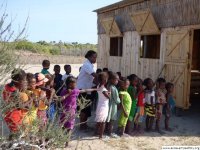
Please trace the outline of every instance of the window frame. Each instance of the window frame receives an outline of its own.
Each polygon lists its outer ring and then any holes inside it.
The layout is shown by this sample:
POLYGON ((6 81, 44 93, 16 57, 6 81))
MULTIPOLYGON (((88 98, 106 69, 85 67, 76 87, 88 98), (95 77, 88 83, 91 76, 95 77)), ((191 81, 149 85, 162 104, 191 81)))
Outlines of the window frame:
MULTIPOLYGON (((160 53, 161 55, 161 34, 151 34, 149 35, 141 35, 140 38, 139 54, 139 58, 142 59, 159 59, 161 58, 160 53), (155 48, 158 49, 152 52, 156 54, 154 55, 150 54, 153 53, 148 51, 148 46, 150 42, 148 42, 154 38, 155 37, 150 37, 152 36, 158 36, 156 37, 157 39, 158 40, 159 38, 159 41, 154 41, 153 42, 160 42, 155 44, 158 44, 159 46, 155 48), (149 40, 148 38, 144 44, 144 38, 146 37, 149 38, 147 37, 153 38, 149 40), (141 43, 143 40, 143 44, 141 43), (146 44, 146 49, 145 47, 146 44), (156 57, 151 57, 154 56, 156 57)), ((153 50, 153 47, 152 48, 153 50)))

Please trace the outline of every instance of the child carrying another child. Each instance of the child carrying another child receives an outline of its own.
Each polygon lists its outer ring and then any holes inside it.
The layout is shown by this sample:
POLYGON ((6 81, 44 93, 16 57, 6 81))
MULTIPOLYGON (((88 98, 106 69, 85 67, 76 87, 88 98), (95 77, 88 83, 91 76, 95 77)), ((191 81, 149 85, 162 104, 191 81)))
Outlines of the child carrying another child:
POLYGON ((131 109, 132 103, 131 97, 127 91, 128 88, 130 84, 129 80, 125 78, 122 78, 120 84, 120 90, 119 95, 121 102, 121 106, 122 110, 120 116, 118 125, 119 129, 119 134, 120 136, 124 136, 125 135, 124 133, 125 129, 128 119, 131 109))
POLYGON ((109 110, 107 119, 108 127, 108 132, 109 136, 113 137, 117 137, 117 135, 113 133, 113 125, 115 120, 116 122, 117 118, 117 105, 120 104, 120 100, 117 88, 116 87, 117 83, 118 85, 119 76, 115 73, 110 73, 109 78, 108 86, 108 90, 111 92, 109 104, 109 110))
POLYGON ((144 83, 145 88, 146 86, 144 93, 145 91, 145 103, 146 119, 146 130, 147 132, 152 131, 152 128, 156 112, 156 110, 155 103, 156 105, 155 98, 155 92, 153 88, 154 86, 153 80, 149 78, 147 78, 146 80, 145 78, 143 85, 144 83))
POLYGON ((103 133, 104 133, 105 125, 106 120, 108 116, 109 99, 109 93, 105 86, 107 83, 107 77, 108 79, 107 73, 103 72, 98 74, 98 80, 99 84, 97 88, 98 89, 97 93, 98 91, 98 102, 97 106, 96 113, 95 121, 97 122, 96 126, 97 134, 98 134, 100 139, 102 139, 103 133))

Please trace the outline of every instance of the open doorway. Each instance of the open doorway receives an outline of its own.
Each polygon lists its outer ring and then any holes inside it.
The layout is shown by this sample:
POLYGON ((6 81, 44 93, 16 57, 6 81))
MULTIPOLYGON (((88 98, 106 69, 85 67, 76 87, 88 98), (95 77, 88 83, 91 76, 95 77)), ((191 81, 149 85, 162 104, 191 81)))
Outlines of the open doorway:
POLYGON ((194 30, 193 44, 192 57, 191 80, 190 97, 190 102, 193 108, 194 107, 198 106, 199 109, 200 107, 200 29, 198 30, 194 30))

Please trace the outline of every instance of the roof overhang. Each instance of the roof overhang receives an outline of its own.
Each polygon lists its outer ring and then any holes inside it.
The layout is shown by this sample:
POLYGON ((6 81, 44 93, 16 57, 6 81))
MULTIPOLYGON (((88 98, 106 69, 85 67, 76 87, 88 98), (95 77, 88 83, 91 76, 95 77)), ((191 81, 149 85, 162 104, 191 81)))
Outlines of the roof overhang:
POLYGON ((146 1, 148 0, 124 0, 104 7, 94 10, 93 12, 97 12, 99 15, 99 13, 103 13, 109 11, 115 10, 121 8, 131 5, 139 3, 146 1))

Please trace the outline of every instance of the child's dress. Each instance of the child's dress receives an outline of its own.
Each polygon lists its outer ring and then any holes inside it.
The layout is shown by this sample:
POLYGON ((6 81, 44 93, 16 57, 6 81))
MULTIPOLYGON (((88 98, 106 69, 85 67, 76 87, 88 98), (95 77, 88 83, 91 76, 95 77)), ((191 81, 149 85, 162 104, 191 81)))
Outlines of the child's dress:
POLYGON ((155 102, 156 104, 155 99, 155 91, 153 90, 145 90, 145 109, 146 115, 150 116, 151 117, 155 117, 155 112, 156 114, 155 109, 156 109, 155 106, 155 102), (151 104, 151 97, 153 97, 153 104, 151 104))
POLYGON ((157 117, 159 117, 160 118, 162 114, 163 108, 163 107, 166 103, 166 93, 167 93, 166 89, 158 89, 157 92, 157 103, 156 101, 157 105, 157 117))
POLYGON ((98 102, 96 112, 96 116, 95 121, 98 122, 106 122, 106 120, 108 116, 109 102, 109 98, 105 97, 105 94, 104 96, 103 92, 107 92, 108 91, 103 84, 101 87, 98 87, 98 92, 97 90, 98 94, 98 102))
POLYGON ((144 112, 145 101, 144 92, 139 92, 138 95, 137 109, 134 121, 136 124, 141 123, 142 123, 144 119, 144 116, 145 112, 144 114, 145 110, 144 112))
MULTIPOLYGON (((123 103, 124 108, 126 112, 128 115, 129 116, 131 110, 132 102, 131 97, 127 91, 121 91, 120 90, 119 95, 123 95, 123 99, 121 103, 123 103)), ((118 126, 121 127, 125 127, 127 123, 128 119, 128 117, 125 117, 124 114, 123 109, 120 115, 119 122, 118 126)))
POLYGON ((137 99, 135 98, 136 94, 136 87, 135 87, 131 85, 127 88, 129 89, 127 90, 131 97, 132 101, 131 110, 129 116, 129 121, 133 121, 133 120, 135 116, 137 105, 137 99))
MULTIPOLYGON (((74 128, 76 113, 77 103, 77 99, 80 92, 80 90, 78 89, 73 89, 68 97, 61 102, 62 106, 62 110, 63 110, 60 116, 60 122, 64 127, 65 128, 71 130, 74 128)), ((61 93, 61 96, 63 96, 67 94, 67 90, 65 89, 63 89, 61 93)))
POLYGON ((117 105, 120 104, 120 100, 119 95, 117 88, 113 85, 110 86, 111 94, 109 104, 109 111, 107 119, 107 122, 110 122, 110 120, 117 120, 117 105))

